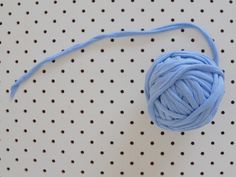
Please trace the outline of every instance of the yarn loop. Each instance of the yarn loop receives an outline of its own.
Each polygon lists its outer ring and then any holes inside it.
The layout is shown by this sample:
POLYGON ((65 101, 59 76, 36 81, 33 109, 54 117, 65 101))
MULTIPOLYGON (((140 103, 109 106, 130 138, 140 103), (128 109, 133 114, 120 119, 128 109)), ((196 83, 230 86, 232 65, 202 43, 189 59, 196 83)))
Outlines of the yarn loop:
POLYGON ((148 111, 153 122, 161 128, 176 131, 187 131, 202 127, 211 121, 215 115, 224 94, 224 74, 218 66, 219 62, 218 52, 214 43, 207 32, 198 26, 192 23, 174 23, 172 24, 148 30, 140 31, 122 31, 98 35, 84 42, 77 44, 46 58, 37 64, 30 70, 19 78, 11 87, 10 96, 13 99, 16 92, 20 85, 28 79, 43 66, 52 61, 58 59, 62 56, 79 49, 83 48, 103 39, 110 38, 117 38, 131 36, 148 35, 155 34, 182 28, 193 28, 199 31, 207 41, 212 53, 212 60, 208 57, 200 53, 189 51, 175 51, 167 53, 156 59, 146 74, 145 85, 145 93, 148 106, 148 111))

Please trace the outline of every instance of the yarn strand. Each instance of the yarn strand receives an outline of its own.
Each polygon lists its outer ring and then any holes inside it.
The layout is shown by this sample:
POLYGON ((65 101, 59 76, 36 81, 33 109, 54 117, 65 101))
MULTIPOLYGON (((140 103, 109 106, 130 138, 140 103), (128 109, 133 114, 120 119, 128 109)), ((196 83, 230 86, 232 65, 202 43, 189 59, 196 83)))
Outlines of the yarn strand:
POLYGON ((118 38, 132 36, 139 36, 156 34, 182 28, 193 28, 199 31, 204 37, 207 41, 211 49, 211 50, 213 57, 212 57, 216 64, 218 65, 219 61, 217 50, 215 45, 209 34, 204 30, 198 26, 192 23, 175 23, 173 24, 172 24, 148 30, 140 31, 123 31, 104 34, 101 34, 94 37, 84 42, 76 44, 64 50, 50 56, 44 59, 37 64, 30 70, 19 78, 11 87, 10 92, 10 97, 13 99, 20 85, 27 80, 43 66, 50 62, 54 60, 56 60, 63 56, 72 52, 86 47, 98 41, 108 38, 118 38))

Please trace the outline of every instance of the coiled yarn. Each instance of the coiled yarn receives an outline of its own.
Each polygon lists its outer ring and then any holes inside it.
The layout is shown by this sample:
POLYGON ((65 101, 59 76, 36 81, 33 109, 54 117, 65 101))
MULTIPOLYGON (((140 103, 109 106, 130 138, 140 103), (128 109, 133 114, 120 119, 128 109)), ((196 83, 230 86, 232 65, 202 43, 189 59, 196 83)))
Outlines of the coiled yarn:
POLYGON ((193 28, 199 31, 207 41, 211 49, 213 58, 212 60, 208 57, 200 53, 189 51, 174 51, 165 54, 156 59, 146 74, 145 85, 145 93, 148 106, 148 111, 153 122, 158 126, 164 129, 175 131, 183 131, 192 130, 203 126, 210 122, 215 115, 224 94, 224 75, 219 66, 218 52, 214 43, 207 32, 198 26, 192 23, 177 23, 144 31, 124 31, 98 35, 82 43, 77 44, 68 48, 49 57, 36 64, 33 68, 23 75, 11 86, 10 97, 13 98, 19 86, 30 77, 44 65, 56 59, 71 52, 85 47, 100 40, 107 38, 116 38, 130 36, 149 35, 182 28, 193 28))
POLYGON ((183 131, 195 129, 201 127, 211 121, 216 112, 224 92, 224 88, 223 73, 212 60, 205 56, 198 53, 180 51, 182 52, 172 52, 164 55, 157 60, 155 62, 149 70, 146 77, 145 88, 148 105, 148 109, 152 119, 157 125, 163 128, 178 131, 183 131))

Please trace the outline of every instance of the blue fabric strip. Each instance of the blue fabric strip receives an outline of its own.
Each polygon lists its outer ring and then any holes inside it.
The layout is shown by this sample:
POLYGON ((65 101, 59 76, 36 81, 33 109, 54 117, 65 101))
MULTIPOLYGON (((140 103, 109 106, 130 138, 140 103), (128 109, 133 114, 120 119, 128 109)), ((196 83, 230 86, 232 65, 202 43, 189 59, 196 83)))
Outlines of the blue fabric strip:
POLYGON ((193 28, 199 31, 204 37, 207 41, 211 49, 213 57, 213 59, 218 66, 219 60, 217 50, 215 45, 213 41, 207 32, 198 26, 192 23, 176 23, 168 25, 143 31, 126 31, 114 32, 106 34, 100 34, 84 42, 77 44, 65 49, 64 51, 61 51, 44 59, 38 63, 31 69, 26 73, 19 78, 11 87, 10 92, 10 97, 13 99, 15 95, 17 90, 21 84, 27 80, 43 66, 52 61, 52 60, 56 60, 63 56, 76 50, 84 48, 94 43, 103 39, 110 38, 118 38, 130 36, 140 36, 156 34, 160 33, 177 29, 186 28, 193 28))

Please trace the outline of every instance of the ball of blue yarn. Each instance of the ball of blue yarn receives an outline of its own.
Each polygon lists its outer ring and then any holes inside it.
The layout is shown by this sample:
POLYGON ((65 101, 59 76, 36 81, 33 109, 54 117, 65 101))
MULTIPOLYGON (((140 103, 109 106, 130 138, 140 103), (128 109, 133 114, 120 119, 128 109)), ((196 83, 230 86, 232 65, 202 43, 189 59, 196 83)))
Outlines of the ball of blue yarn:
POLYGON ((199 31, 207 41, 212 53, 212 60, 203 54, 187 51, 179 51, 167 53, 156 59, 154 63, 149 70, 146 76, 145 85, 145 92, 148 105, 148 109, 152 120, 160 127, 166 129, 174 131, 183 131, 195 129, 203 126, 211 121, 216 113, 217 110, 224 93, 224 77, 223 73, 219 67, 219 59, 217 49, 209 34, 204 30, 198 26, 192 23, 176 23, 148 30, 140 31, 123 31, 97 35, 86 41, 72 46, 60 52, 54 54, 46 58, 38 63, 26 73, 19 78, 11 87, 10 97, 13 98, 20 85, 27 80, 43 66, 52 61, 58 59, 62 56, 67 54, 75 50, 81 49, 103 39, 110 38, 117 38, 137 35, 151 35, 182 28, 192 28, 199 31))
POLYGON ((147 73, 145 83, 145 90, 149 113, 152 119, 159 127, 175 131, 183 131, 192 130, 201 127, 210 122, 215 115, 224 92, 224 79, 223 73, 213 60, 210 59, 206 56, 198 53, 183 51, 178 51, 166 54, 155 60, 155 61, 147 73))

